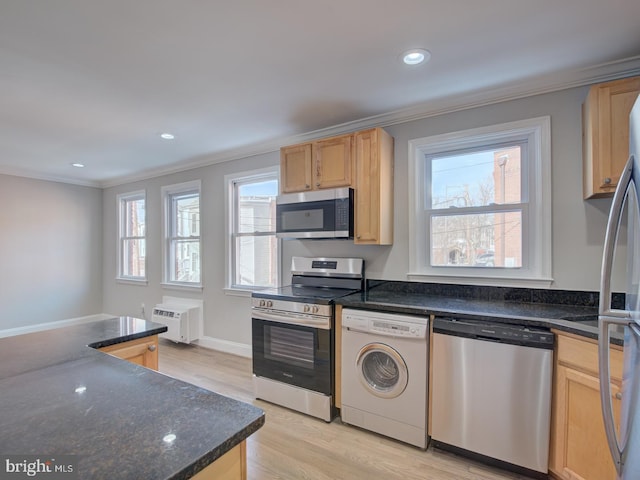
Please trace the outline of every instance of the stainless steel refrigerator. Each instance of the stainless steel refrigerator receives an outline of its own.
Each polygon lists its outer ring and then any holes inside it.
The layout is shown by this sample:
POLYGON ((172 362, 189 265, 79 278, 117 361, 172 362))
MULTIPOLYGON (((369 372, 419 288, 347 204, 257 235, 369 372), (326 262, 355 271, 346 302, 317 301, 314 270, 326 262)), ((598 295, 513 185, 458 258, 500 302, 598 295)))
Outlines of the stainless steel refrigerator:
POLYGON ((603 418, 608 442, 619 480, 640 480, 640 209, 640 99, 637 99, 632 109, 630 117, 630 158, 626 165, 615 193, 610 212, 606 233, 602 267, 599 314, 599 357, 601 398, 603 418), (624 362, 622 392, 622 401, 619 434, 616 430, 613 415, 610 383, 609 360, 610 330, 624 331, 624 362), (625 310, 611 309, 611 279, 618 233, 624 231, 625 219, 627 234, 626 283, 625 310))

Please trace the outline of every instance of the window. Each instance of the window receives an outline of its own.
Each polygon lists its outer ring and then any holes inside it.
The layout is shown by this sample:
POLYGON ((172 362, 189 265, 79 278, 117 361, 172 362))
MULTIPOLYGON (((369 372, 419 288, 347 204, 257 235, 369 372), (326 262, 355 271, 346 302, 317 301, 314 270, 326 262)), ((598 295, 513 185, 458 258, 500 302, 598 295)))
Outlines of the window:
POLYGON ((228 222, 228 252, 229 264, 227 270, 228 288, 249 290, 258 287, 276 287, 279 283, 279 241, 276 236, 275 216, 276 198, 278 192, 279 172, 276 167, 235 175, 230 175, 225 178, 228 191, 227 204, 228 222))
POLYGON ((513 285, 538 283, 549 285, 551 272, 550 117, 534 119, 419 139, 410 142, 411 213, 410 230, 410 277, 443 277, 448 281, 469 281, 469 277, 494 281, 499 278, 505 284, 513 285))
POLYGON ((176 185, 168 186, 162 188, 165 212, 165 233, 164 256, 165 263, 164 274, 164 281, 168 284, 188 286, 201 286, 201 281, 200 194, 200 182, 196 181, 176 185))
POLYGON ((145 212, 145 191, 118 195, 119 240, 118 247, 118 279, 138 281, 146 279, 146 235, 145 212))

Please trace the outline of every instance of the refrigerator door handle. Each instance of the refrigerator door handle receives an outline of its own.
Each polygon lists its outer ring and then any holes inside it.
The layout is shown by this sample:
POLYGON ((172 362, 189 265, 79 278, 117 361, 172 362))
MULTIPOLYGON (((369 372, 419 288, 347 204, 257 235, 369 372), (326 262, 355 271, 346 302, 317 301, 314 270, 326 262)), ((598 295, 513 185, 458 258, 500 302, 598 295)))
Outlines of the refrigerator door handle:
POLYGON ((630 319, 630 313, 623 310, 613 310, 611 306, 611 279, 615 249, 615 245, 619 229, 624 204, 632 179, 634 158, 631 154, 623 170, 617 187, 614 194, 605 236, 600 288, 599 303, 599 315, 623 319, 630 319))
POLYGON ((628 326, 631 322, 631 315, 629 311, 612 309, 611 290, 611 280, 616 242, 625 201, 632 181, 634 159, 633 154, 626 163, 615 191, 606 230, 603 257, 599 298, 599 339, 598 343, 599 357, 599 377, 602 413, 607 440, 618 476, 622 473, 624 444, 622 447, 616 431, 612 405, 610 373, 610 325, 619 325, 628 326))
POLYGON ((609 318, 600 316, 599 319, 599 376, 601 403, 605 430, 608 444, 618 476, 620 477, 623 463, 623 454, 624 446, 622 446, 617 434, 614 420, 612 398, 610 375, 610 332, 609 325, 619 325, 630 326, 629 321, 616 318, 609 318))

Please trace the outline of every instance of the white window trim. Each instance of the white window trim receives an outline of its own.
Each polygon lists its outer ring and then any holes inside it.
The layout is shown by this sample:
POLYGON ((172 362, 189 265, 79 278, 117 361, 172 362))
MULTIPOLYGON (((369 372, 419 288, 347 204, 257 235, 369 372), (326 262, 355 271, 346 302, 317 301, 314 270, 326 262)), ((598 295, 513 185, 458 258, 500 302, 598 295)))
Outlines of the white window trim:
POLYGON ((445 283, 539 287, 548 287, 552 284, 551 179, 551 137, 550 116, 541 117, 421 138, 409 141, 409 269, 408 278, 414 280, 445 283), (529 230, 528 238, 523 238, 523 250, 529 242, 529 266, 517 269, 482 269, 459 267, 431 267, 425 261, 419 238, 425 238, 426 232, 421 230, 422 199, 424 194, 423 173, 425 155, 456 149, 472 148, 480 145, 507 140, 511 137, 515 139, 527 137, 529 142, 529 187, 530 223, 536 226, 529 230))
MULTIPOLYGON (((139 190, 133 192, 121 193, 116 196, 117 221, 118 225, 117 230, 117 263, 118 261, 116 279, 118 283, 138 285, 148 283, 147 276, 147 258, 145 254, 145 277, 136 277, 123 275, 122 241, 123 235, 123 220, 123 202, 125 201, 137 199, 143 199, 145 203, 145 225, 146 223, 146 190, 139 190)), ((146 243, 147 237, 147 232, 145 226, 145 234, 144 238, 145 242, 145 250, 147 247, 146 243)))
POLYGON ((202 287, 204 280, 203 263, 203 247, 202 197, 201 180, 195 180, 177 184, 161 186, 161 196, 163 204, 163 213, 162 217, 163 223, 162 259, 163 267, 163 280, 160 284, 164 287, 179 290, 197 290, 202 291, 202 287), (171 209, 169 203, 169 195, 197 190, 200 198, 200 250, 199 260, 200 264, 200 283, 190 282, 179 282, 170 280, 169 264, 168 260, 170 231, 169 232, 171 209))
MULTIPOLYGON (((225 175, 224 180, 226 192, 225 199, 225 213, 226 217, 225 226, 225 252, 227 260, 225 267, 225 285, 224 292, 229 295, 238 296, 250 296, 251 292, 262 289, 257 287, 244 287, 233 284, 233 263, 235 260, 232 243, 233 223, 236 215, 234 197, 234 183, 239 180, 254 180, 258 181, 262 178, 269 178, 275 175, 279 179, 280 170, 279 166, 274 166, 254 170, 225 175)), ((278 255, 277 262, 279 283, 281 281, 282 266, 281 263, 282 240, 278 238, 278 255)))

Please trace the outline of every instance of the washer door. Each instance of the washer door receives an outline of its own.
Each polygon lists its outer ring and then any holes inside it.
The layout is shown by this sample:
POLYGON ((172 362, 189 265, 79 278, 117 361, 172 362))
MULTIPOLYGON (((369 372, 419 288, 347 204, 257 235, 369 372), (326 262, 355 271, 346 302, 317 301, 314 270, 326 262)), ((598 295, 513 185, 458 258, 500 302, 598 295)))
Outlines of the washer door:
POLYGON ((398 396, 405 390, 408 380, 408 370, 405 361, 397 351, 387 345, 379 343, 371 343, 363 347, 359 352, 356 359, 356 364, 359 378, 362 383, 369 392, 378 397, 383 398, 394 398, 398 396))

